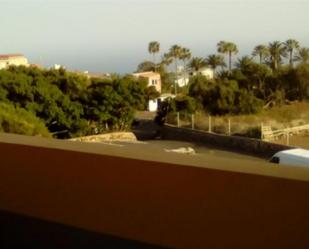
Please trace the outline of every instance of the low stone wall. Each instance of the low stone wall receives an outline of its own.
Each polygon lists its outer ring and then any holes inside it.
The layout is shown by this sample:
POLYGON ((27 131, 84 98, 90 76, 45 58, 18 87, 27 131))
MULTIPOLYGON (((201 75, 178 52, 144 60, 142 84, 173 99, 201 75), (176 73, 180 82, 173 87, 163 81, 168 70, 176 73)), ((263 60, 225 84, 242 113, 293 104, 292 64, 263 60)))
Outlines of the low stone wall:
POLYGON ((240 152, 251 154, 262 157, 267 158, 271 157, 274 154, 279 151, 292 148, 288 146, 271 143, 256 139, 247 138, 243 137, 223 135, 200 131, 183 128, 174 127, 174 126, 165 125, 161 131, 161 138, 168 140, 175 140, 193 142, 203 144, 210 146, 218 147, 240 152))
POLYGON ((101 134, 97 135, 87 136, 70 139, 68 140, 72 141, 89 142, 103 142, 122 141, 127 141, 132 142, 137 141, 137 139, 135 135, 131 132, 112 132, 114 133, 101 134))

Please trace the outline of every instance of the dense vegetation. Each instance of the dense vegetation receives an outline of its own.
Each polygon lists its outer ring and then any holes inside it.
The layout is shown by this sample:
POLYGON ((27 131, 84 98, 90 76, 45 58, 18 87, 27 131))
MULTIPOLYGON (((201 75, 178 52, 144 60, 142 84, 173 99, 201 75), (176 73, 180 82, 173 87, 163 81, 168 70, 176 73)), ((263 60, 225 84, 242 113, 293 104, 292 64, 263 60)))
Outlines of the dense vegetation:
POLYGON ((146 103, 149 95, 154 93, 147 88, 147 83, 143 80, 128 76, 121 77, 117 75, 107 79, 89 79, 84 76, 68 72, 63 69, 57 70, 43 70, 31 67, 11 67, 6 70, 0 70, 0 131, 26 134, 48 136, 50 132, 53 137, 64 138, 100 133, 105 131, 116 130, 124 130, 129 129, 136 109, 145 109, 146 103))
MULTIPOLYGON (((192 57, 190 50, 174 44, 169 50, 161 56, 161 61, 157 62, 156 56, 160 49, 160 44, 155 41, 149 43, 148 51, 153 57, 153 61, 145 61, 138 65, 138 71, 155 71, 161 74, 163 92, 174 93, 176 97, 167 99, 161 106, 157 120, 161 124, 169 113, 193 114, 197 111, 213 115, 234 115, 258 113, 265 109, 293 102, 309 101, 309 48, 301 47, 296 40, 290 39, 283 43, 276 41, 272 42, 267 45, 259 45, 254 48, 251 56, 246 56, 236 59, 238 52, 237 45, 231 42, 220 41, 217 45, 218 54, 211 54, 207 58, 197 57, 192 57), (205 67, 213 69, 214 77, 210 79, 202 75, 200 70, 205 67), (179 87, 177 80, 185 77, 189 78, 189 83, 183 87, 179 87)), ((147 87, 147 81, 129 76, 113 76, 109 78, 90 79, 85 76, 69 72, 63 69, 57 70, 44 70, 32 67, 11 67, 5 70, 0 70, 0 131, 65 138, 94 134, 115 130, 129 130, 133 120, 135 110, 145 110, 148 100, 158 97, 158 93, 153 86, 147 87)))
MULTIPOLYGON (((230 42, 220 41, 217 45, 218 54, 211 54, 207 58, 197 57, 192 57, 189 49, 174 44, 167 53, 163 54, 161 62, 157 64, 145 61, 139 65, 138 70, 149 69, 152 67, 163 75, 163 89, 176 94, 176 98, 166 101, 159 112, 159 116, 172 112, 179 112, 183 111, 192 113, 192 107, 195 106, 197 110, 205 112, 212 115, 230 115, 258 113, 263 109, 299 101, 309 101, 309 48, 301 47, 298 41, 290 39, 285 42, 274 41, 266 45, 259 45, 254 48, 251 56, 246 56, 236 59, 235 56, 239 52, 236 44, 230 42), (210 68, 214 70, 214 78, 210 79, 200 74, 200 70, 205 67, 210 68), (181 88, 176 84, 176 79, 190 76, 189 85, 181 88), (173 73, 167 73, 167 68, 172 68, 173 73), (179 71, 179 65, 183 66, 179 71), (195 105, 192 101, 196 101, 195 105)), ((149 52, 153 54, 158 53, 160 46, 155 42, 151 42, 149 46, 155 46, 156 49, 149 49, 149 52)))

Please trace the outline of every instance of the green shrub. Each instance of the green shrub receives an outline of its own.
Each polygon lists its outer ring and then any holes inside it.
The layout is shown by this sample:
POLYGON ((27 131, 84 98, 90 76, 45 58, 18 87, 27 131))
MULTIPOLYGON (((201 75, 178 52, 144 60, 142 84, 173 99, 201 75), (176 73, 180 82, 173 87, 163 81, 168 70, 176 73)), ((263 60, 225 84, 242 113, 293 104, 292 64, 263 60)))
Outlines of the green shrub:
POLYGON ((0 132, 13 133, 27 135, 37 135, 47 137, 51 136, 48 130, 42 121, 36 117, 33 113, 29 112, 24 109, 19 107, 15 107, 11 104, 9 104, 2 102, 0 105, 0 132))
POLYGON ((250 129, 249 127, 244 135, 247 137, 260 139, 261 137, 261 128, 259 127, 250 127, 250 129))

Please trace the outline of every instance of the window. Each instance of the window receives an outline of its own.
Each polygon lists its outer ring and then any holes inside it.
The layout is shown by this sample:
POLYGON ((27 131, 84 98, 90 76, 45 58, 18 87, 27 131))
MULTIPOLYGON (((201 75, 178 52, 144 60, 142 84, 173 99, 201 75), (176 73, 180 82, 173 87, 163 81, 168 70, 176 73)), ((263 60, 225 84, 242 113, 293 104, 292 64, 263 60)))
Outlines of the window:
POLYGON ((275 156, 271 158, 270 162, 273 163, 279 164, 280 162, 280 158, 275 156))
POLYGON ((157 84, 157 80, 152 80, 152 85, 156 85, 157 84))

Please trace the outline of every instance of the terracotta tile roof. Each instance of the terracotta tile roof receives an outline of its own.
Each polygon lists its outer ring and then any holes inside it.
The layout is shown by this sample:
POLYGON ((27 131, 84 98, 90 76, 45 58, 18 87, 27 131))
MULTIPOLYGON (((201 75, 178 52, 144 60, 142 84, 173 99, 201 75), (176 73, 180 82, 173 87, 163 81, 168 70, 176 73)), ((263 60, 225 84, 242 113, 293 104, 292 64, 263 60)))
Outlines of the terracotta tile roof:
POLYGON ((1 55, 0 53, 0 60, 7 60, 11 58, 20 57, 24 57, 24 55, 20 54, 5 54, 1 55))

